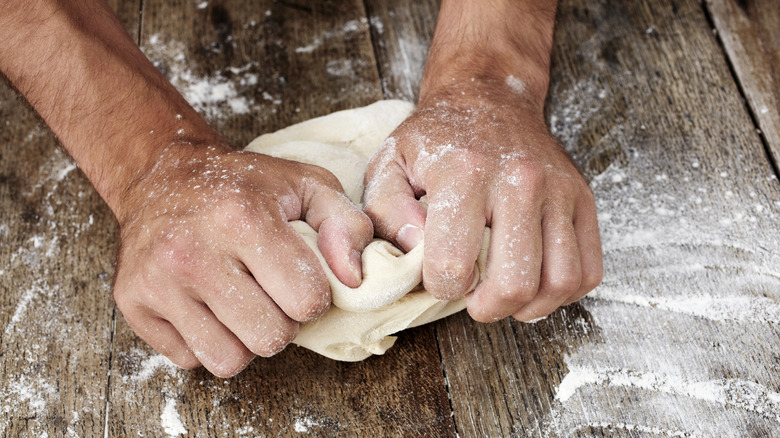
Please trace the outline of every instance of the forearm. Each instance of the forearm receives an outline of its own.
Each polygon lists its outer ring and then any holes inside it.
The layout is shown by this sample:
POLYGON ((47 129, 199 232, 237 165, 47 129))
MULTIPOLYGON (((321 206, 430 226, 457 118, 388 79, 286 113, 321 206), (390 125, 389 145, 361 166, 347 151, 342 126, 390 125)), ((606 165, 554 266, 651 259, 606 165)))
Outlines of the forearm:
POLYGON ((144 56, 106 4, 102 0, 84 1, 27 0, 6 2, 0 21, 0 69, 47 123, 118 217, 123 214, 120 199, 127 188, 154 165, 163 148, 170 145, 190 141, 195 142, 216 141, 220 139, 144 56))
POLYGON ((421 90, 421 104, 432 96, 455 91, 459 92, 461 86, 472 87, 474 82, 507 83, 512 84, 515 91, 522 89, 526 99, 541 109, 547 93, 556 5, 557 0, 442 0, 435 33, 427 63, 421 90))

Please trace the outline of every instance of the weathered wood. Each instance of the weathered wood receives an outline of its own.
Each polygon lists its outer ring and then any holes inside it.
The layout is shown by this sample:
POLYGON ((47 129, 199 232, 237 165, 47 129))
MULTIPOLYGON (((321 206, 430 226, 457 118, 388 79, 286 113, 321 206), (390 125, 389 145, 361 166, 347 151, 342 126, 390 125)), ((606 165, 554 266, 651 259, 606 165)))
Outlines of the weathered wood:
POLYGON ((422 75, 434 29, 439 6, 439 1, 415 1, 375 0, 366 2, 366 8, 371 26, 372 39, 378 62, 385 97, 416 102, 418 96, 422 75))
MULTIPOLYGON (((191 436, 287 436, 299 431, 320 436, 445 436, 455 434, 432 328, 423 328, 406 335, 386 355, 355 364, 335 362, 294 346, 270 359, 256 359, 246 371, 229 380, 215 378, 202 369, 191 372, 172 369, 137 338, 120 317, 117 327, 108 429, 111 436, 135 435, 156 436, 185 430, 191 436)), ((382 97, 363 3, 355 1, 258 2, 232 1, 203 3, 203 9, 195 2, 145 1, 143 10, 142 47, 160 68, 236 146, 241 146, 260 133, 341 109, 365 105, 382 97), (209 100, 191 92, 204 82, 210 87, 228 90, 225 96, 209 100)))
POLYGON ((780 433, 780 406, 770 401, 780 381, 773 356, 780 339, 777 326, 780 315, 778 207, 778 184, 699 2, 691 1, 616 2, 564 1, 560 8, 549 110, 550 125, 582 165, 596 195, 605 253, 606 274, 604 284, 582 304, 598 334, 598 342, 585 342, 568 350, 560 367, 566 369, 562 383, 550 382, 556 397, 540 428, 530 423, 529 431, 561 436, 618 436, 687 434, 693 436, 772 436, 780 433), (763 358, 753 362, 745 357, 763 358))
MULTIPOLYGON (((778 260, 778 185, 701 8, 696 1, 632 2, 563 1, 560 5, 548 116, 551 131, 560 137, 590 180, 598 201, 608 276, 593 295, 533 326, 508 321, 487 325, 476 324, 463 313, 436 324, 439 344, 459 435, 465 436, 772 436, 780 433, 780 406, 770 400, 778 395, 777 345, 780 308, 778 260)), ((374 32, 382 78, 392 77, 409 65, 397 52, 381 49, 399 46, 402 36, 418 31, 420 24, 411 19, 393 20, 383 18, 374 32)), ((393 16, 380 11, 402 9, 410 2, 402 0, 367 6, 378 17, 393 16)), ((392 80, 385 94, 408 96, 402 80, 392 80)), ((420 78, 423 62, 410 66, 409 78, 420 78)), ((433 16, 427 19, 424 35, 433 29, 433 16)))
MULTIPOLYGON (((113 306, 109 291, 115 240, 113 216, 52 135, 20 97, 3 82, 0 89, 0 243, 0 436, 101 436, 105 426, 106 395, 110 361, 113 306)), ((137 30, 138 1, 112 4, 126 27, 133 35, 137 30)))
POLYGON ((768 144, 770 152, 776 165, 780 164, 780 3, 773 0, 738 1, 734 0, 708 0, 706 3, 719 36, 727 53, 752 112, 768 144))
MULTIPOLYGON (((108 292, 115 235, 111 214, 31 112, 5 86, 0 93, 0 327, 0 436, 97 436, 174 435, 185 430, 188 436, 288 436, 300 431, 323 436, 588 436, 780 436, 780 368, 777 355, 780 334, 780 188, 700 4, 694 0, 618 1, 566 0, 560 4, 548 121, 591 181, 599 207, 607 270, 604 284, 589 297, 532 326, 508 321, 488 325, 476 324, 464 314, 406 333, 387 355, 356 364, 339 364, 294 347, 271 359, 257 360, 235 379, 217 380, 201 369, 192 372, 173 369, 130 331, 119 314, 111 356, 112 306, 108 292)), ((222 90, 224 94, 191 94, 201 110, 238 147, 260 133, 339 109, 366 104, 382 96, 379 77, 386 96, 414 99, 424 63, 422 54, 434 27, 436 1, 367 1, 368 21, 360 2, 268 2, 144 2, 142 43, 148 55, 185 90, 222 90), (377 58, 372 54, 369 25, 377 58)), ((752 27, 776 36, 765 1, 746 2, 752 27)), ((138 30, 138 2, 118 2, 116 6, 130 32, 138 30)), ((750 103, 749 87, 737 67, 737 55, 755 56, 748 45, 742 55, 724 43, 750 103)), ((761 40, 762 53, 777 51, 778 43, 761 40)), ((714 20, 720 4, 712 0, 707 3, 714 20)), ((764 133, 766 123, 750 102, 764 133)))

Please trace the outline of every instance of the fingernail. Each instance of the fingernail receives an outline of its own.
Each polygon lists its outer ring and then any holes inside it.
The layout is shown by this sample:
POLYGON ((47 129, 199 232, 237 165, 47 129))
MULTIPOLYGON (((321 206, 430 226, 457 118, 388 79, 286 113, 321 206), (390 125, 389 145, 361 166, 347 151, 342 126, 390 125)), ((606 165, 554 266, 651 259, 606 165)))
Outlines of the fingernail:
POLYGON ((423 239, 423 230, 416 226, 411 224, 406 224, 401 227, 397 235, 397 241, 406 252, 410 251, 416 247, 423 239))
POLYGON ((349 266, 350 270, 358 285, 362 282, 362 259, 361 255, 357 250, 353 250, 350 255, 349 266))
POLYGON ((535 324, 547 318, 546 314, 545 316, 535 318, 527 320, 519 320, 527 324, 535 324))

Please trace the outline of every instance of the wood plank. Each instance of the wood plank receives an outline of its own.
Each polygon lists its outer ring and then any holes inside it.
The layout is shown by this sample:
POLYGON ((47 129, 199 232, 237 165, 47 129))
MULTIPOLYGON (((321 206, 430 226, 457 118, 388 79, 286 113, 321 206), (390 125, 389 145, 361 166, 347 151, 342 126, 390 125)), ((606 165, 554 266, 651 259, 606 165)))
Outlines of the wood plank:
MULTIPOLYGON (((109 291, 115 240, 113 216, 82 174, 30 108, 10 87, 3 83, 0 90, 0 277, 0 436, 98 436, 103 434, 114 306, 109 291)), ((133 35, 137 30, 138 2, 110 2, 125 26, 133 35)))
POLYGON ((776 168, 780 162, 780 3, 773 0, 755 0, 747 1, 725 0, 707 0, 706 4, 720 39, 727 53, 752 112, 768 144, 770 154, 773 158, 776 168))
MULTIPOLYGON (((121 318, 117 326, 108 430, 111 436, 135 435, 156 436, 184 431, 190 436, 288 436, 300 431, 317 436, 453 436, 454 428, 432 328, 424 328, 407 333, 386 355, 355 364, 335 362, 294 346, 270 359, 256 359, 246 371, 231 379, 216 379, 202 369, 191 372, 176 370, 137 339, 121 318)), ((142 46, 148 55, 220 130, 238 147, 260 133, 340 109, 364 105, 382 97, 364 9, 360 1, 331 1, 296 2, 246 1, 210 2, 200 9, 198 2, 145 1, 144 5, 142 46), (192 92, 201 84, 228 91, 224 95, 210 100, 192 92)))
MULTIPOLYGON (((488 325, 475 324, 464 313, 435 324, 459 436, 773 436, 780 433, 780 407, 771 399, 778 396, 780 378, 774 355, 780 340, 777 321, 780 314, 779 203, 778 184, 700 5, 694 1, 599 2, 567 0, 559 8, 552 82, 547 111, 550 128, 565 144, 592 183, 600 214, 607 271, 603 286, 580 303, 564 308, 535 325, 506 321, 488 325)), ((398 39, 418 24, 384 18, 375 36, 398 39)), ((393 52, 378 50, 382 78, 403 70, 404 60, 393 52)), ((410 1, 369 2, 369 11, 403 9, 410 1)), ((419 79, 424 64, 420 62, 408 74, 419 79)), ((380 48, 400 44, 380 40, 374 44, 380 48)), ((402 85, 385 91, 405 95, 402 85)))
POLYGON ((417 102, 422 75, 434 29, 439 6, 439 0, 423 1, 374 0, 366 2, 366 9, 368 13, 374 47, 378 61, 385 98, 398 99, 417 102))

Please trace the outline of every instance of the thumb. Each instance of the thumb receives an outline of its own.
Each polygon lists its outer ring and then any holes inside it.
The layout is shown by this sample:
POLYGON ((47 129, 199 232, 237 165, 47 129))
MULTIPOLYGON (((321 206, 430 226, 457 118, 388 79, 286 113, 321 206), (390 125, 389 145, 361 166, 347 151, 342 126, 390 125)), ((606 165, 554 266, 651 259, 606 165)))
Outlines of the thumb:
POLYGON ((425 225, 426 211, 417 199, 404 170, 396 162, 392 161, 381 168, 371 167, 366 175, 366 185, 364 211, 374 223, 375 231, 378 236, 393 242, 407 252, 412 250, 423 239, 423 230, 425 225))
POLYGON ((330 177, 327 184, 315 183, 310 183, 307 191, 311 200, 306 205, 304 213, 305 221, 319 233, 318 246, 328 265, 339 280, 349 287, 354 288, 361 284, 362 274, 361 254, 366 245, 370 242, 374 233, 371 221, 362 211, 347 198, 335 177, 330 177))

